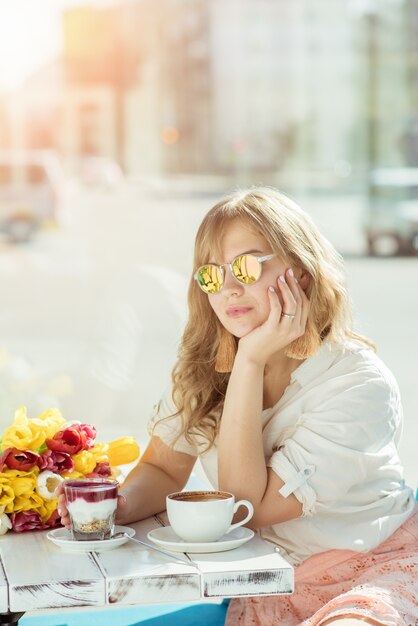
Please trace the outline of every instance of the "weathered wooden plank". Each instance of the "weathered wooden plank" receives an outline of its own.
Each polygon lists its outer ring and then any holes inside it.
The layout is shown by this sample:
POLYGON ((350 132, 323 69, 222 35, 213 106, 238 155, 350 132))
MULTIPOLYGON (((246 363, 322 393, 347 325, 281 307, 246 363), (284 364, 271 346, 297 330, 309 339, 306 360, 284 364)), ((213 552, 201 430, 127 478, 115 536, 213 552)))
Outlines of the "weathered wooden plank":
POLYGON ((99 606, 105 604, 105 579, 91 554, 78 554, 66 553, 46 539, 46 531, 23 533, 8 533, 0 538, 0 553, 9 587, 9 609, 16 612, 59 607, 88 606, 99 606))
MULTIPOLYGON (((276 595, 294 593, 294 573, 293 568, 271 545, 256 535, 249 542, 238 548, 225 552, 189 555, 198 566, 202 576, 202 597, 206 598, 259 595, 276 595)), ((165 526, 169 524, 167 515, 164 513, 159 516, 161 523, 165 526)))
POLYGON ((236 549, 221 553, 211 554, 193 555, 193 559, 197 563, 202 576, 202 589, 203 597, 211 598, 218 597, 237 597, 255 595, 276 595, 293 593, 294 587, 294 576, 293 567, 278 554, 276 550, 256 535, 246 544, 236 549))
MULTIPOLYGON (((106 594, 108 604, 139 604, 169 602, 181 602, 197 600, 201 597, 201 578, 199 573, 193 565, 184 565, 132 542, 128 542, 117 550, 96 554, 95 558, 106 579, 106 594)), ((130 525, 136 530, 136 537, 148 543, 147 533, 151 530, 160 526, 159 522, 153 517, 138 523, 130 525)))

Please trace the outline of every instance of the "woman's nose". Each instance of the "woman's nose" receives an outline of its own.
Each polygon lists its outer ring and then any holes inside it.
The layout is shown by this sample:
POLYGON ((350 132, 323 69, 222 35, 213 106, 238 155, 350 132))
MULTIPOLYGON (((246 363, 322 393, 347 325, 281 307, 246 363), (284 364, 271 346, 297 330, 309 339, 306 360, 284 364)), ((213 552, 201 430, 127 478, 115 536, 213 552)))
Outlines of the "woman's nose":
POLYGON ((238 295, 242 294, 244 290, 244 285, 237 280, 233 274, 231 268, 227 267, 224 274, 224 284, 223 289, 224 293, 228 293, 229 294, 234 293, 238 295))

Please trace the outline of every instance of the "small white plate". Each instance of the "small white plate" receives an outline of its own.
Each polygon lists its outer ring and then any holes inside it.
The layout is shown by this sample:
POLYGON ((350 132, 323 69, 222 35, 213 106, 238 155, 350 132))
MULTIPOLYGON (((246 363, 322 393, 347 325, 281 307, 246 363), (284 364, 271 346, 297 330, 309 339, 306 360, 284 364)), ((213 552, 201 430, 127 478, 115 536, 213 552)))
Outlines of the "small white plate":
POLYGON ((254 536, 254 532, 250 529, 243 527, 238 528, 225 535, 215 542, 204 542, 200 543, 194 542, 187 542, 180 539, 174 532, 170 526, 155 529, 149 532, 147 536, 149 540, 161 547, 175 552, 204 553, 221 552, 231 550, 240 546, 248 541, 254 536))
MULTIPOLYGON (((128 538, 124 536, 102 540, 96 540, 78 541, 73 539, 70 531, 64 528, 58 528, 47 533, 47 538, 56 545, 67 551, 76 552, 99 552, 111 550, 120 546, 126 542, 128 538)), ((115 526, 114 533, 125 532, 132 538, 135 534, 135 530, 129 527, 119 526, 115 526)))

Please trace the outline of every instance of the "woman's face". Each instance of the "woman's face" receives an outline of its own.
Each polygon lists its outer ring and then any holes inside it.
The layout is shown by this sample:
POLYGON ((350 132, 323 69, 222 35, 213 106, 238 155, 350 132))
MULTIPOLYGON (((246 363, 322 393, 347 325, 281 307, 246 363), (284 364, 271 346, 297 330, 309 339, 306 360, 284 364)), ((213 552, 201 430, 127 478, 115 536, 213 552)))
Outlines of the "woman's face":
MULTIPOLYGON (((265 322, 270 312, 270 307, 268 293, 268 288, 271 284, 278 292, 277 281, 278 277, 284 274, 289 266, 279 257, 274 257, 270 260, 263 262, 261 275, 258 281, 249 285, 242 284, 233 276, 228 266, 224 267, 224 284, 220 293, 208 295, 210 305, 221 323, 230 333, 239 338, 244 336, 265 322)), ((220 247, 222 258, 209 258, 208 262, 219 264, 230 262, 239 255, 250 252, 256 256, 264 256, 272 253, 271 247, 263 237, 253 232, 247 225, 236 220, 231 222, 226 226, 220 247)))

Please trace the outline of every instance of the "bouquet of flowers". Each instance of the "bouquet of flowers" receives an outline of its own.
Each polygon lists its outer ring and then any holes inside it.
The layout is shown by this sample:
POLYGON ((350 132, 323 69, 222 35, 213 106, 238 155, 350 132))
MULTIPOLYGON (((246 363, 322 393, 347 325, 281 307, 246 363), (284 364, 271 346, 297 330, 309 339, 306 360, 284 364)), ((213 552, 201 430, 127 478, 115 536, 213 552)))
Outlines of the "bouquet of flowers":
POLYGON ((58 409, 50 408, 35 418, 28 418, 26 408, 22 406, 16 410, 13 423, 4 430, 0 445, 2 453, 0 457, 0 534, 4 534, 11 529, 17 532, 52 527, 60 523, 55 492, 56 487, 65 479, 74 478, 118 476, 119 472, 117 466, 133 462, 139 457, 139 447, 133 437, 124 437, 108 443, 95 442, 96 428, 90 424, 66 421, 58 409))

